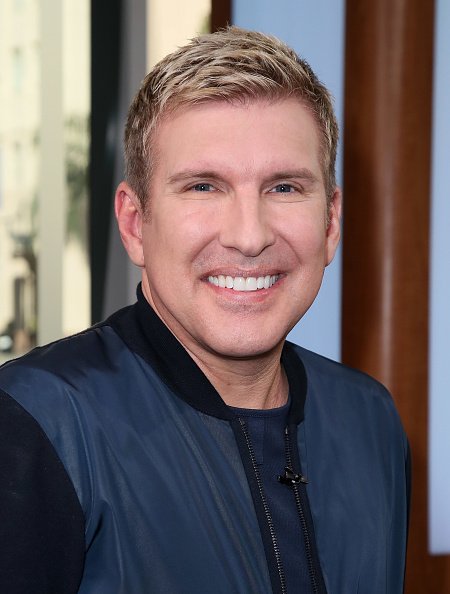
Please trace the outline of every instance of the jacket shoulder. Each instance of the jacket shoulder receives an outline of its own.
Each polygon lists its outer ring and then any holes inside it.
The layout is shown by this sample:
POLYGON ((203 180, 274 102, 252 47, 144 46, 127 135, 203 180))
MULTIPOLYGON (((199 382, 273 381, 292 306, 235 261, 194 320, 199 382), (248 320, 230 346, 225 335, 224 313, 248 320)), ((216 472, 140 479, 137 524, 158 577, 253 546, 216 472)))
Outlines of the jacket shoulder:
POLYGON ((294 344, 290 344, 303 363, 310 382, 319 382, 343 391, 343 392, 354 391, 389 400, 393 400, 386 387, 378 380, 366 373, 338 362, 294 344))
POLYGON ((313 419, 326 419, 331 423, 343 423, 348 427, 376 427, 386 432, 391 432, 403 441, 405 452, 407 447, 406 439, 400 418, 393 399, 387 388, 379 381, 367 374, 293 344, 295 351, 303 363, 307 379, 307 394, 305 408, 306 413, 313 419))
POLYGON ((57 340, 44 346, 37 347, 22 356, 4 363, 0 368, 0 384, 13 377, 17 377, 18 372, 24 374, 41 371, 44 380, 45 374, 54 375, 62 379, 69 370, 101 364, 103 358, 110 358, 109 353, 111 347, 113 347, 114 337, 119 344, 121 342, 119 338, 108 324, 102 323, 87 329, 77 334, 57 340))
POLYGON ((101 324, 75 335, 32 350, 28 354, 6 363, 0 369, 0 389, 16 401, 38 421, 51 440, 58 432, 58 427, 65 423, 75 424, 82 407, 84 418, 87 412, 92 416, 101 400, 106 405, 108 386, 119 375, 117 382, 127 384, 127 378, 116 373, 119 367, 124 366, 123 359, 129 355, 129 351, 121 339, 111 327, 105 324, 101 324))

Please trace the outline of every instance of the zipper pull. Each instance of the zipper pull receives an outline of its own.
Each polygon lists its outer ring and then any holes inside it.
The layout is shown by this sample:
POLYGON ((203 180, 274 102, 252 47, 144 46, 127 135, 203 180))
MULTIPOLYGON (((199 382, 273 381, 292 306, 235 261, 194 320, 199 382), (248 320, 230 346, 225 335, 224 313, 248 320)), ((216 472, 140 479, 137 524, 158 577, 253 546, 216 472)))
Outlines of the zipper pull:
POLYGON ((307 478, 300 474, 295 473, 291 468, 285 467, 284 471, 284 475, 278 475, 277 479, 281 483, 289 486, 293 486, 299 484, 299 483, 308 484, 307 478))

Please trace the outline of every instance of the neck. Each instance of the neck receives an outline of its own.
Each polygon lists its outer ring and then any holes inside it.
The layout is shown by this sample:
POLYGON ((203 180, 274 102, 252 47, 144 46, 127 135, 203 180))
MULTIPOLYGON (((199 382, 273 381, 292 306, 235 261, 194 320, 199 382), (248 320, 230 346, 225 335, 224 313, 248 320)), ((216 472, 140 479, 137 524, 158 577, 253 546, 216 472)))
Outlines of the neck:
POLYGON ((227 405, 240 408, 259 409, 269 409, 283 406, 288 400, 288 384, 286 376, 280 363, 281 345, 276 351, 250 359, 226 359, 219 357, 200 358, 190 351, 190 354, 200 368, 221 396, 227 405))

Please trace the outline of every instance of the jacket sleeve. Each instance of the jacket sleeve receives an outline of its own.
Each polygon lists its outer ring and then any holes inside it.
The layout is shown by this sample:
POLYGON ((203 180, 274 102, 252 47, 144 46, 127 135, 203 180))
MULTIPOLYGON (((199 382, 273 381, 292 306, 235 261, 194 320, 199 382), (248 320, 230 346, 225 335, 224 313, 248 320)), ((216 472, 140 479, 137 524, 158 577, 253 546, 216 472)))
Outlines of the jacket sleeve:
POLYGON ((0 592, 11 594, 71 594, 77 592, 82 577, 84 560, 84 515, 72 483, 54 448, 36 420, 11 397, 0 389, 0 592))

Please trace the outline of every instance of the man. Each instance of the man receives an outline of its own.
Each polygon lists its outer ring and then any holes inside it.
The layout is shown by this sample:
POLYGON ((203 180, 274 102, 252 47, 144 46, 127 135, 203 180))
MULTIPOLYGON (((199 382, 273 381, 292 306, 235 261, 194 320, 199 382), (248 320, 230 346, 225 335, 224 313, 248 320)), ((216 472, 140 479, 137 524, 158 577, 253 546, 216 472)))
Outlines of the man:
POLYGON ((115 209, 122 240, 132 261, 143 270, 137 303, 85 332, 40 349, 3 367, 0 373, 3 549, 0 591, 12 593, 83 594, 328 592, 334 594, 402 592, 407 524, 407 443, 389 393, 373 379, 286 342, 285 337, 312 304, 339 241, 341 197, 334 175, 337 129, 329 94, 305 62, 278 40, 261 34, 232 28, 196 39, 166 58, 147 76, 130 109, 125 135, 126 179, 116 190, 115 209))

